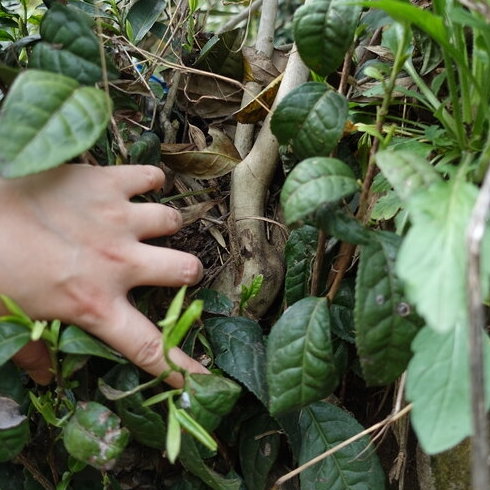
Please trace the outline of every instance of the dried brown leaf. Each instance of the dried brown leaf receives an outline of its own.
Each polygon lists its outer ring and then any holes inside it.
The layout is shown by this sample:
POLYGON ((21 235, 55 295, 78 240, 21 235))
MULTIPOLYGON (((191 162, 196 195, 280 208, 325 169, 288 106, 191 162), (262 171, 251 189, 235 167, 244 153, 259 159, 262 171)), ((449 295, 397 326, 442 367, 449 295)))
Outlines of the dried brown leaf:
POLYGON ((251 101, 246 105, 234 114, 235 119, 242 124, 253 124, 265 119, 273 103, 282 79, 282 74, 281 74, 275 79, 251 101))
POLYGON ((184 226, 189 225, 200 219, 204 218, 207 212, 211 209, 216 205, 218 201, 215 200, 211 201, 206 201, 184 207, 178 208, 182 216, 184 226))
POLYGON ((281 74, 273 63, 270 58, 263 53, 251 47, 243 47, 242 52, 244 57, 245 77, 245 81, 254 81, 264 86, 269 84, 281 74))
POLYGON ((162 151, 162 158, 165 164, 177 173, 200 179, 208 179, 220 177, 231 171, 240 161, 240 156, 231 139, 218 129, 210 127, 209 134, 213 140, 211 144, 203 151, 168 151, 168 145, 161 145, 162 151))

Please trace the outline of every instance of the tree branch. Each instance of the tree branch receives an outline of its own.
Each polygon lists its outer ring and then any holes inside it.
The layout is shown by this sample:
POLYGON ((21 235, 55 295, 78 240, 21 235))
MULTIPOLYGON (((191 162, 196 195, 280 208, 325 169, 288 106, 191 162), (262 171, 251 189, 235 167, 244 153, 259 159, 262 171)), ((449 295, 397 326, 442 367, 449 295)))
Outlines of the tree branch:
POLYGON ((478 489, 490 488, 488 461, 489 457, 487 420, 485 402, 484 358, 483 354, 485 319, 482 298, 480 274, 481 256, 481 246, 485 230, 485 225, 490 205, 490 171, 487 171, 483 184, 472 212, 467 230, 468 268, 467 276, 468 294, 469 344, 471 396, 473 419, 472 456, 472 480, 473 488, 478 489))

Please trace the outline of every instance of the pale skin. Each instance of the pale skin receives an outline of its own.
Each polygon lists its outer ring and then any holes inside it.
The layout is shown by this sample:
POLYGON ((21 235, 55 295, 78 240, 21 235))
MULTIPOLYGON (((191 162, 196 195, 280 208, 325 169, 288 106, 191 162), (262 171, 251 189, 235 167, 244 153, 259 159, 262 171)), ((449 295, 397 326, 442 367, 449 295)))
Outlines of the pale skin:
MULTIPOLYGON (((34 319, 47 320, 58 319, 78 326, 102 340, 148 373, 158 376, 168 368, 163 356, 160 330, 130 304, 127 297, 129 289, 139 285, 176 287, 195 284, 202 279, 202 263, 190 253, 144 244, 142 240, 176 233, 182 225, 180 214, 175 210, 157 203, 133 203, 129 198, 162 187, 165 177, 161 170, 152 166, 91 167, 84 165, 64 165, 54 169, 18 179, 0 179, 0 218, 3 230, 0 240, 0 292, 12 298, 34 319)), ((37 383, 48 384, 53 376, 46 346, 41 342, 31 342, 13 358, 37 383)), ((206 368, 176 348, 170 351, 172 361, 189 372, 207 373, 206 368)), ((174 387, 182 387, 183 379, 179 373, 173 373, 164 380, 174 387)))

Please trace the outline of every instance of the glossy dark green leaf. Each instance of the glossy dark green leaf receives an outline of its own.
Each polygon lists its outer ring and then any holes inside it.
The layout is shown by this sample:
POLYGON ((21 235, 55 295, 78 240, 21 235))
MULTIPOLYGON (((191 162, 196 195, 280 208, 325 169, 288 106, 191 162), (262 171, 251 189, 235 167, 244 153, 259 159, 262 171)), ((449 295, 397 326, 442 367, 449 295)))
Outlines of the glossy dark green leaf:
POLYGON ((281 203, 283 207, 286 222, 290 224, 302 219, 315 212, 323 205, 327 203, 333 203, 356 192, 359 187, 352 170, 343 162, 337 159, 324 157, 313 157, 302 161, 296 166, 288 176, 281 192, 281 203))
POLYGON ((213 289, 201 288, 196 295, 196 299, 200 299, 204 301, 203 310, 204 311, 209 313, 225 315, 230 315, 232 311, 233 307, 233 302, 225 295, 213 289))
POLYGON ((192 374, 186 377, 185 390, 185 396, 189 398, 188 402, 190 405, 189 409, 192 416, 207 430, 211 432, 218 426, 223 416, 230 412, 240 395, 241 391, 240 386, 236 383, 221 376, 210 374, 192 374))
MULTIPOLYGON (((75 79, 82 84, 91 85, 103 79, 102 72, 99 42, 91 27, 92 19, 77 9, 71 8, 57 1, 47 12, 43 18, 40 30, 41 37, 43 42, 39 43, 34 47, 30 60, 30 67, 55 72, 75 79)), ((109 78, 117 78, 118 74, 110 60, 106 58, 107 74, 109 78)))
POLYGON ((68 379, 77 371, 83 368, 89 360, 91 356, 87 354, 84 355, 80 354, 67 354, 63 359, 61 373, 63 379, 68 379))
POLYGON ((337 385, 338 377, 333 356, 330 334, 330 316, 325 298, 307 297, 297 302, 286 310, 281 317, 274 325, 270 333, 267 346, 267 379, 269 387, 270 402, 269 407, 272 415, 302 407, 328 396, 337 385))
POLYGON ((12 363, 14 362, 8 362, 0 366, 0 395, 15 400, 18 404, 22 404, 25 400, 27 395, 27 391, 23 381, 22 383, 23 372, 12 363))
POLYGON ((238 477, 226 478, 206 465, 201 456, 196 442, 190 435, 184 433, 182 436, 180 456, 179 460, 185 469, 202 480, 209 487, 215 490, 242 490, 243 481, 238 477))
POLYGON ((305 225, 292 231, 285 246, 285 259, 286 263, 285 288, 286 301, 289 307, 297 301, 303 298, 309 294, 311 271, 316 251, 318 236, 318 231, 314 226, 305 225))
POLYGON ((456 178, 448 182, 440 182, 433 185, 426 191, 417 193, 408 202, 407 207, 412 221, 412 225, 401 245, 397 260, 396 269, 397 274, 404 283, 404 287, 408 300, 412 302, 431 328, 441 332, 451 330, 457 323, 466 322, 467 294, 466 271, 466 244, 465 239, 468 222, 478 191, 474 185, 456 178))
POLYGON ((74 413, 63 429, 63 440, 66 450, 75 458, 99 469, 106 471, 112 468, 116 461, 123 451, 129 439, 129 432, 124 428, 120 428, 120 419, 106 407, 98 403, 91 401, 89 402, 78 402, 74 413))
POLYGON ((111 115, 111 102, 103 91, 90 87, 80 87, 75 80, 58 74, 35 70, 27 70, 17 77, 4 102, 0 116, 0 175, 7 178, 18 177, 55 167, 78 155, 92 146, 106 127, 111 115))
POLYGON ((28 327, 16 323, 3 321, 5 322, 0 322, 0 366, 5 363, 25 345, 30 341, 30 331, 28 327))
POLYGON ((393 233, 380 231, 371 233, 371 242, 361 248, 360 260, 357 274, 355 316, 356 328, 356 344, 365 380, 368 385, 382 385, 391 383, 404 371, 411 357, 410 345, 422 323, 403 295, 403 287, 395 272, 395 262, 401 238, 393 233))
POLYGON ((240 435, 239 450, 240 464, 244 477, 246 488, 257 490, 264 490, 271 487, 268 484, 268 476, 278 456, 280 445, 279 426, 268 414, 262 413, 245 422, 243 426, 240 435))
POLYGON ((235 29, 230 31, 214 36, 204 45, 195 64, 196 67, 201 69, 237 80, 242 81, 244 72, 244 65, 243 56, 240 48, 243 40, 243 33, 241 29, 235 29))
MULTIPOLYGON (((421 330, 412 344, 414 355, 408 367, 407 375, 406 398, 414 404, 411 414, 411 421, 422 449, 428 454, 436 454, 452 447, 472 433, 472 417, 470 395, 468 340, 467 326, 458 323, 450 332, 440 333, 426 327, 421 330)), ((490 373, 490 342, 486 334, 484 340, 485 371, 490 373)), ((490 379, 486 375, 486 409, 490 408, 490 379)))
POLYGON ((231 318, 214 318, 206 320, 204 325, 216 358, 216 364, 229 375, 240 382, 249 390, 256 395, 259 400, 267 406, 268 394, 266 382, 266 356, 261 327, 255 322, 249 319, 241 317, 231 318))
POLYGON ((166 0, 139 0, 133 4, 127 14, 126 19, 131 25, 133 33, 133 43, 139 43, 149 31, 165 9, 166 4, 166 0))
MULTIPOLYGON (((142 394, 139 392, 129 396, 115 401, 115 408, 117 413, 121 419, 123 424, 130 432, 134 439, 146 446, 162 450, 165 448, 166 427, 162 416, 151 409, 152 408, 142 406, 144 399, 142 394)), ((126 391, 136 388, 140 383, 138 370, 135 366, 129 365, 119 367, 115 383, 115 388, 126 391)))
POLYGON ((353 282, 349 279, 344 279, 330 307, 331 331, 339 338, 345 341, 353 344, 355 340, 354 309, 355 303, 355 287, 353 282))
POLYGON ((294 15, 294 37, 300 56, 308 67, 320 75, 326 76, 335 71, 341 63, 353 40, 361 9, 358 5, 342 0, 315 0, 299 8, 294 15))
POLYGON ((403 151, 386 150, 376 153, 376 163, 390 183, 401 200, 406 201, 418 191, 422 189, 426 189, 432 184, 441 181, 441 177, 425 158, 411 151, 403 151))
MULTIPOLYGON (((131 164, 147 164, 158 165, 161 159, 160 152, 160 145, 161 143, 159 138, 155 133, 149 132, 144 132, 136 142, 131 145, 129 153, 131 164)), ((135 5, 139 5, 138 1, 135 5)))
POLYGON ((284 97, 275 110, 271 120, 271 129, 281 144, 292 144, 293 151, 299 159, 317 156, 328 156, 335 147, 342 135, 347 117, 347 101, 342 95, 328 88, 325 84, 316 82, 308 82, 293 89, 284 97))
MULTIPOLYGON (((343 448, 311 467, 304 470, 300 476, 302 490, 351 490, 370 489, 383 490, 385 486, 385 476, 370 439, 366 436, 343 448)), ((319 402, 311 405, 301 411, 299 423, 303 442, 300 450, 299 465, 303 464, 365 429, 351 416, 340 408, 325 402, 319 402)))
POLYGON ((126 363, 124 359, 117 355, 108 347, 101 342, 85 332, 78 327, 71 325, 64 329, 60 337, 58 349, 63 352, 73 354, 87 354, 105 358, 120 363, 126 363))
POLYGON ((370 235, 370 231, 357 220, 352 214, 348 214, 348 211, 340 209, 336 206, 326 205, 319 210, 317 214, 317 221, 322 230, 328 235, 333 236, 342 241, 358 245, 364 244, 369 242, 370 235))
POLYGON ((13 399, 5 397, 0 397, 0 462, 4 462, 10 460, 22 451, 29 438, 29 424, 26 416, 21 414, 19 404, 13 399))

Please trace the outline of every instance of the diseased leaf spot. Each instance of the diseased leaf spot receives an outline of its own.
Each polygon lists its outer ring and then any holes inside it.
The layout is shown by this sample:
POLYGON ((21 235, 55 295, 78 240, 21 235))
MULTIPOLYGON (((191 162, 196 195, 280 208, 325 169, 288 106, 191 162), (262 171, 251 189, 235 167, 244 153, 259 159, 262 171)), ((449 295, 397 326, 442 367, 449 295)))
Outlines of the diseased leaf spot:
POLYGON ((411 312, 411 306, 404 302, 400 302, 396 307, 396 311, 399 316, 404 317, 408 316, 411 312))
POLYGON ((376 296, 375 300, 378 305, 383 305, 385 303, 385 299, 384 295, 380 294, 376 296))

